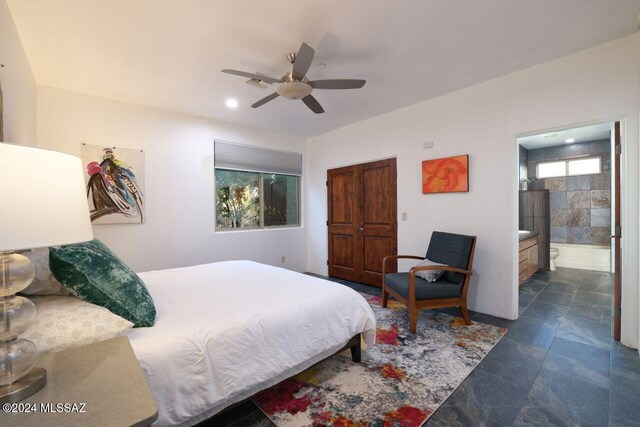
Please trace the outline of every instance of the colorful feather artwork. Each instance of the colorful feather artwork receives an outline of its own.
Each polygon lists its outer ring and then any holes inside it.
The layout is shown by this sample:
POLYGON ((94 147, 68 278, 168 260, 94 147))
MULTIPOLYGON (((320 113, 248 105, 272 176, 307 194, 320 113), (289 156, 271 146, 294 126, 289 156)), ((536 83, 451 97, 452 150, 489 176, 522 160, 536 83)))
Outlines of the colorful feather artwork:
POLYGON ((97 224, 130 223, 143 223, 145 218, 143 181, 144 169, 144 151, 136 150, 83 144, 81 157, 86 167, 85 179, 92 223, 97 224))

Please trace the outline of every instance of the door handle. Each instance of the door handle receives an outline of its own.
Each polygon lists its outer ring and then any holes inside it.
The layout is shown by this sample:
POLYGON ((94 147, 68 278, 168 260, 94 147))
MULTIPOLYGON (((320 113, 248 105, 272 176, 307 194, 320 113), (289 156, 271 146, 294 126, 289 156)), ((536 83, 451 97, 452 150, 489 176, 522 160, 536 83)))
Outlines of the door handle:
POLYGON ((359 233, 363 233, 364 230, 363 227, 359 227, 361 228, 358 228, 358 231, 359 233))

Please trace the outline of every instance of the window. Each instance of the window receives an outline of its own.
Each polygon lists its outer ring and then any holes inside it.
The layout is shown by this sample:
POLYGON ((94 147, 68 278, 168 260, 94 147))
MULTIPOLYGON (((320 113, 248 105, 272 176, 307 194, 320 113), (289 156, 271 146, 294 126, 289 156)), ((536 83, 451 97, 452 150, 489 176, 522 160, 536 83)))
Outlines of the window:
POLYGON ((540 178, 566 176, 566 164, 565 160, 560 162, 552 162, 538 163, 537 168, 537 177, 540 178))
POLYGON ((274 174, 262 174, 264 201, 264 226, 269 227, 291 225, 300 225, 298 216, 299 210, 299 203, 298 198, 299 190, 298 186, 300 177, 274 174))
POLYGON ((302 162, 301 154, 284 152, 216 141, 215 148, 216 230, 269 228, 276 227, 299 226, 300 198, 300 181, 302 162))
POLYGON ((224 229, 231 228, 255 228, 260 227, 259 191, 260 187, 260 173, 239 171, 216 169, 215 173, 216 185, 216 228, 224 229))
POLYGON ((588 158, 584 158, 560 161, 542 162, 537 163, 536 178, 545 178, 584 175, 598 174, 602 173, 602 161, 601 157, 590 157, 588 158))
POLYGON ((601 157, 594 157, 590 158, 576 160, 572 160, 568 161, 568 175, 578 175, 597 174, 601 173, 601 157))

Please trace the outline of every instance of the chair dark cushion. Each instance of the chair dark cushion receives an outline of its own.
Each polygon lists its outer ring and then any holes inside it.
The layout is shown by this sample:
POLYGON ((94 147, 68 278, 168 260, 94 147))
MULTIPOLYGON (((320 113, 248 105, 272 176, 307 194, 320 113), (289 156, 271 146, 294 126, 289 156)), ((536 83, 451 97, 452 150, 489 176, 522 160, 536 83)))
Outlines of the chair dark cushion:
MULTIPOLYGON (((457 298, 461 297, 461 288, 459 284, 452 283, 444 279, 441 279, 435 282, 428 282, 416 276, 416 300, 422 300, 446 298, 457 298)), ((390 273, 385 275, 385 283, 387 287, 395 291, 406 298, 408 298, 409 280, 409 273, 390 273)))
MULTIPOLYGON (((430 241, 426 256, 429 260, 454 267, 463 269, 467 269, 474 237, 470 236, 434 231, 430 241)), ((462 284, 465 279, 465 275, 461 273, 450 272, 446 272, 443 278, 450 282, 462 284)))

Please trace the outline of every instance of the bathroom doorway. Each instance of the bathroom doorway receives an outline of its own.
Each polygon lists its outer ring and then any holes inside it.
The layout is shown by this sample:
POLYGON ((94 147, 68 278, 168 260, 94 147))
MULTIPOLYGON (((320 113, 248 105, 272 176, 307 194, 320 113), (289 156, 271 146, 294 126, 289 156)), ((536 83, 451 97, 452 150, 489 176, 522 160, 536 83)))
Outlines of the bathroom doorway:
MULTIPOLYGON (((519 210, 518 214, 519 234, 519 311, 521 316, 537 315, 543 318, 552 312, 559 324, 572 315, 590 321, 610 321, 612 306, 620 307, 620 165, 620 122, 609 122, 570 128, 517 138, 519 153, 519 210)), ((614 311, 614 337, 619 338, 620 322, 619 309, 614 311)))

